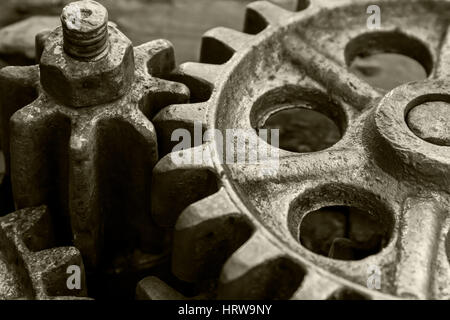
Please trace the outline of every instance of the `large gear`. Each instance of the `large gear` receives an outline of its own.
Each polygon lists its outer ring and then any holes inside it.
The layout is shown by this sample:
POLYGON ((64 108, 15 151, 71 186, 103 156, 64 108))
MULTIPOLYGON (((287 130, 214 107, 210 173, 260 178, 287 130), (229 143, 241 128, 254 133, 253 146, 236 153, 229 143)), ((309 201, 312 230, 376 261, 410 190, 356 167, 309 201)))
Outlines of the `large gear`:
MULTIPOLYGON (((448 143, 448 104, 450 100, 450 34, 449 30, 450 0, 377 1, 383 13, 383 21, 379 30, 368 30, 364 13, 372 1, 317 0, 302 3, 298 12, 291 12, 263 0, 249 4, 243 33, 225 28, 215 28, 203 36, 200 63, 183 63, 170 78, 185 83, 191 90, 191 103, 168 106, 157 114, 153 121, 163 142, 161 149, 166 153, 173 149, 172 133, 177 128, 185 128, 194 136, 196 122, 203 129, 258 129, 258 125, 276 111, 301 104, 325 114, 335 121, 342 133, 342 139, 328 149, 312 153, 297 153, 280 150, 279 169, 261 176, 260 172, 272 165, 264 162, 222 164, 217 135, 184 150, 168 154, 158 162, 153 173, 152 213, 159 225, 174 228, 172 271, 179 279, 192 283, 218 279, 217 298, 238 299, 416 298, 421 299, 450 299, 450 268, 448 251, 450 219, 450 147, 448 143), (384 239, 378 252, 359 260, 350 261, 334 259, 313 252, 300 243, 300 227, 309 213, 327 206, 350 206, 365 210, 382 227, 384 239), (402 53, 420 62, 428 73, 428 79, 399 86, 388 92, 373 87, 348 70, 349 62, 365 51, 402 53), (367 288, 368 272, 373 266, 379 270, 382 281, 380 290, 367 288), (426 104, 440 104, 442 112, 434 121, 426 104), (439 139, 429 140, 425 132, 435 124, 439 139), (196 154, 203 158, 200 164, 191 161, 196 154)), ((169 296, 181 297, 153 278, 148 278, 137 289, 140 297, 162 297, 156 291, 172 292, 169 296)))

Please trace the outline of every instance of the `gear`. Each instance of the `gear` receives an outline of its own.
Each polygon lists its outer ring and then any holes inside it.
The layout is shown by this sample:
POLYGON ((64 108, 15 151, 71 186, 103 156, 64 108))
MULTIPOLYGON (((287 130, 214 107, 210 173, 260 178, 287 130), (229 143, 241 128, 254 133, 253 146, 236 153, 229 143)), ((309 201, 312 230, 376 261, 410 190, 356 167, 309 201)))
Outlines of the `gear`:
MULTIPOLYGON (((273 164, 265 161, 223 163, 221 142, 216 134, 205 141, 195 140, 191 148, 170 153, 160 160, 153 171, 152 213, 157 224, 174 228, 172 271, 179 279, 192 283, 218 279, 217 299, 294 299, 395 298, 450 299, 450 269, 448 250, 450 218, 450 148, 432 141, 448 141, 448 116, 428 117, 421 111, 423 103, 440 103, 438 110, 448 110, 442 104, 449 103, 450 38, 449 33, 450 1, 378 1, 382 14, 382 23, 379 30, 368 30, 365 13, 370 1, 318 0, 302 4, 299 12, 291 12, 263 0, 249 4, 243 33, 225 28, 210 29, 203 37, 200 63, 183 63, 170 78, 186 84, 191 91, 191 103, 172 105, 159 112, 152 120, 162 141, 161 149, 164 154, 172 151, 175 143, 171 138, 175 128, 185 128, 192 135, 215 129, 223 133, 228 129, 254 129, 254 136, 269 116, 283 109, 301 106, 318 111, 332 119, 341 130, 342 138, 328 149, 303 154, 279 149, 279 167, 271 171, 273 164), (399 86, 389 92, 373 87, 348 70, 351 60, 375 52, 392 52, 407 55, 419 62, 427 72, 428 79, 399 86), (327 247, 328 257, 320 253, 302 237, 308 230, 306 223, 320 209, 336 210, 343 207, 351 211, 344 218, 354 217, 346 235, 340 235, 327 247), (425 141, 422 137, 433 124, 438 120, 438 139, 425 141), (381 232, 360 233, 365 223, 377 225, 381 232), (416 107, 428 122, 413 114, 405 120, 407 113, 416 107), (367 242, 378 246, 367 254, 367 242), (375 275, 380 281, 371 282, 375 275)), ((137 290, 140 297, 161 297, 154 290, 171 291, 152 277, 142 282, 137 290), (148 281, 159 283, 146 293, 148 281)))
POLYGON ((161 79, 173 69, 175 64, 172 45, 164 40, 156 40, 133 48, 130 41, 113 24, 108 23, 106 9, 94 1, 80 1, 69 4, 61 15, 62 26, 37 36, 37 50, 39 65, 22 67, 5 67, 0 71, 1 135, 6 161, 6 174, 12 177, 14 200, 18 208, 47 204, 57 227, 57 238, 64 242, 72 241, 81 252, 88 271, 105 268, 138 250, 160 256, 163 249, 163 233, 152 223, 150 215, 150 190, 152 169, 158 158, 156 135, 153 125, 148 119, 164 106, 187 101, 189 92, 185 85, 161 79))
POLYGON ((45 206, 23 209, 0 218, 0 299, 70 299, 74 299, 86 297, 87 291, 85 283, 83 262, 79 251, 73 247, 55 247, 55 242, 52 237, 53 231, 49 212, 45 206), (67 285, 67 268, 72 265, 78 266, 81 270, 80 279, 80 289, 69 289, 67 285))

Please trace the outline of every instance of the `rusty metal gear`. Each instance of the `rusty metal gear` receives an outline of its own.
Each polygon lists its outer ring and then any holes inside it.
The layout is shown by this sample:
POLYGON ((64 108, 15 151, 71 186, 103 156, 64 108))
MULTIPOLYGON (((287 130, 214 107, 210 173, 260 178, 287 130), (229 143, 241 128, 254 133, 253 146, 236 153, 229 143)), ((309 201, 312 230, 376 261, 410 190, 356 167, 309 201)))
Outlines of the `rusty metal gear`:
POLYGON ((49 212, 45 206, 23 209, 0 218, 0 299, 73 299, 85 297, 87 293, 85 282, 83 263, 80 252, 75 247, 55 247, 56 243, 53 237, 53 228, 49 212), (67 268, 71 265, 77 265, 81 270, 80 289, 69 290, 67 286, 67 268))
POLYGON ((108 268, 119 269, 136 267, 140 262, 148 266, 149 261, 158 262, 166 256, 163 251, 164 235, 152 222, 150 214, 150 191, 152 170, 158 158, 156 135, 153 125, 148 119, 164 106, 187 101, 189 92, 185 85, 161 79, 175 67, 172 44, 164 40, 155 40, 136 47, 113 25, 107 22, 107 10, 94 1, 80 1, 69 4, 61 15, 62 26, 49 33, 40 34, 37 38, 37 50, 39 65, 22 67, 4 67, 0 73, 1 134, 6 161, 6 176, 11 177, 15 204, 18 209, 47 204, 57 227, 57 241, 74 244, 81 252, 88 272, 108 268), (143 262, 136 255, 136 251, 151 256, 143 262))
MULTIPOLYGON (((279 169, 264 175, 259 174, 272 165, 263 162, 222 164, 220 144, 215 136, 177 153, 178 159, 186 159, 185 165, 175 161, 170 153, 159 161, 153 172, 152 212, 155 220, 161 225, 174 228, 172 271, 179 279, 193 283, 219 278, 216 297, 230 299, 286 299, 393 298, 450 299, 449 229, 450 225, 450 151, 449 142, 450 42, 449 32, 450 0, 378 1, 383 19, 379 30, 368 30, 365 12, 371 1, 302 1, 298 12, 291 12, 263 0, 249 4, 243 33, 225 28, 216 28, 206 33, 203 38, 200 63, 183 63, 171 78, 186 84, 191 89, 191 103, 172 105, 159 112, 153 120, 162 141, 162 153, 170 152, 175 144, 170 137, 176 128, 185 128, 194 135, 196 122, 203 129, 255 129, 276 111, 301 105, 330 116, 342 131, 342 139, 328 149, 311 153, 297 153, 280 150, 279 169), (358 260, 331 259, 335 252, 352 246, 348 239, 336 241, 328 257, 316 253, 301 242, 301 224, 317 209, 335 206, 355 207, 366 212, 363 220, 373 220, 381 226, 383 239, 377 252, 358 260), (374 52, 402 53, 420 62, 427 72, 428 79, 399 86, 388 92, 373 87, 348 70, 349 63, 357 56, 374 52), (381 285, 379 290, 367 288, 370 266, 380 269, 381 285), (195 154, 204 156, 201 165, 192 161, 195 154)), ((153 278, 148 278, 138 286, 138 296, 159 298, 158 287, 163 293, 172 291, 153 278)))

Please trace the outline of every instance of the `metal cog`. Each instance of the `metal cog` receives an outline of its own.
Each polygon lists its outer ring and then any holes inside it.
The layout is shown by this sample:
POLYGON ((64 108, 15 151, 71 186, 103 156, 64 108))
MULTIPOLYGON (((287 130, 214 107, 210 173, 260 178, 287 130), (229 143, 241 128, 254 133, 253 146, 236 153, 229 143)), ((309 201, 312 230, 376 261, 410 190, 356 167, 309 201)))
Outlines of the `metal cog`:
POLYGON ((185 85, 161 79, 175 68, 173 48, 167 40, 155 40, 133 48, 131 42, 112 24, 107 22, 107 10, 93 1, 78 1, 68 6, 88 6, 92 15, 81 21, 83 29, 77 34, 65 27, 64 12, 62 16, 63 26, 37 36, 38 65, 22 67, 5 67, 0 72, 1 137, 6 160, 6 175, 11 176, 14 200, 18 208, 47 204, 58 227, 58 238, 65 242, 70 241, 81 251, 86 267, 90 271, 104 267, 116 259, 115 253, 127 255, 138 249, 146 253, 160 255, 163 250, 164 235, 150 219, 150 190, 152 170, 158 159, 158 149, 156 133, 153 125, 148 119, 164 106, 175 103, 183 103, 189 99, 189 91, 185 85))
POLYGON ((59 299, 83 299, 87 293, 85 282, 83 264, 80 252, 75 247, 55 247, 55 241, 52 236, 53 230, 49 212, 45 206, 23 209, 0 218, 0 299, 36 299, 40 300, 59 299), (66 283, 68 276, 66 270, 69 265, 79 266, 81 270, 81 288, 69 290, 66 283))
MULTIPOLYGON (((450 146, 428 143, 409 129, 405 119, 407 112, 421 103, 439 101, 450 102, 450 40, 449 33, 450 1, 377 1, 383 12, 381 30, 369 31, 366 26, 366 9, 370 1, 320 0, 302 4, 299 12, 291 12, 263 0, 249 4, 243 33, 225 28, 210 29, 203 37, 200 63, 183 63, 171 78, 186 84, 191 89, 191 103, 168 106, 152 120, 163 142, 163 153, 169 153, 175 144, 170 138, 176 128, 185 128, 194 134, 194 123, 201 123, 202 129, 255 128, 259 121, 282 105, 307 101, 317 110, 333 118, 344 132, 341 140, 327 150, 302 154, 280 150, 280 167, 276 173, 262 176, 257 173, 268 166, 263 162, 252 164, 222 164, 219 159, 218 141, 214 138, 177 153, 178 159, 187 159, 189 164, 180 165, 168 154, 158 162, 153 172, 152 213, 157 224, 174 228, 172 271, 179 279, 193 283, 218 278, 217 299, 286 299, 395 298, 450 299, 450 269, 448 251, 450 216, 450 146), (356 261, 336 260, 316 254, 299 243, 300 224, 308 212, 331 205, 350 205, 363 208, 386 228, 389 240, 380 252, 356 261), (417 59, 429 73, 428 80, 404 84, 387 93, 368 84, 347 69, 348 62, 369 46, 373 50, 403 53, 417 59), (367 288, 367 269, 372 264, 381 269, 381 289, 372 291, 367 288), (201 164, 191 164, 195 154, 204 156, 201 164)), ((139 283, 138 297, 159 298, 172 290, 153 277, 139 283)))

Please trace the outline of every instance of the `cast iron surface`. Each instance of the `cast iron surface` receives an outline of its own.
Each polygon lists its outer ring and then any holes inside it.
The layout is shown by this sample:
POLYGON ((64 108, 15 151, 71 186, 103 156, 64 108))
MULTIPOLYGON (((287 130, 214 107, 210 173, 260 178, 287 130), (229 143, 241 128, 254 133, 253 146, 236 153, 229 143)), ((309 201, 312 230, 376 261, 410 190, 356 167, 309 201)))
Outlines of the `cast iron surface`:
MULTIPOLYGON (((175 163, 169 153, 156 165, 153 175, 153 215, 158 224, 175 227, 172 263, 172 270, 178 278, 195 284, 207 279, 218 279, 217 298, 268 298, 323 299, 340 297, 446 299, 450 297, 450 270, 448 253, 450 164, 450 149, 448 145, 448 123, 450 43, 449 33, 450 1, 379 1, 383 21, 379 30, 368 30, 364 13, 371 2, 342 0, 301 3, 299 12, 287 11, 267 2, 253 2, 247 9, 244 33, 224 28, 213 29, 204 35, 200 63, 184 63, 172 77, 190 86, 192 103, 169 106, 153 119, 166 153, 175 145, 168 139, 174 129, 181 126, 193 132, 195 122, 203 123, 203 129, 255 128, 271 114, 287 106, 306 105, 329 116, 341 128, 342 138, 330 148, 312 153, 280 152, 280 168, 270 171, 271 163, 242 164, 222 164, 219 160, 218 140, 213 139, 182 152, 190 160, 195 152, 205 155, 202 165, 175 163), (300 244, 300 226, 307 213, 328 206, 354 206, 365 211, 386 230, 388 238, 381 251, 363 259, 351 261, 334 259, 313 253, 300 244), (354 57, 378 52, 392 52, 407 55, 421 63, 428 74, 427 79, 402 85, 389 92, 373 87, 347 70, 354 57), (381 289, 372 291, 366 287, 371 265, 381 269, 381 289), (434 111, 444 110, 442 114, 429 113, 427 104, 439 105, 434 111), (430 141, 428 131, 439 138, 430 141)), ((137 291, 145 298, 161 297, 161 292, 168 292, 168 287, 154 277, 142 281, 137 291)))
MULTIPOLYGON (((187 101, 190 91, 183 85, 158 78, 174 69, 173 48, 167 40, 157 40, 135 47, 114 25, 106 23, 107 17, 91 20, 89 15, 80 15, 81 20, 69 26, 66 12, 59 27, 38 37, 38 48, 43 48, 38 54, 39 65, 20 67, 5 67, 0 71, 2 148, 5 152, 6 164, 6 177, 11 177, 15 204, 19 209, 47 204, 56 227, 54 236, 61 244, 73 244, 80 250, 88 273, 105 272, 119 273, 124 270, 136 272, 166 260, 167 255, 164 251, 164 232, 156 228, 150 217, 150 191, 152 169, 158 158, 156 135, 153 124, 147 119, 165 105, 187 101), (71 29, 70 56, 63 47, 63 30, 71 29), (103 41, 109 42, 105 51, 103 41)), ((92 12, 94 17, 99 5, 91 1, 73 3, 79 9, 92 12)), ((104 16, 106 11, 100 10, 99 14, 104 16)))

